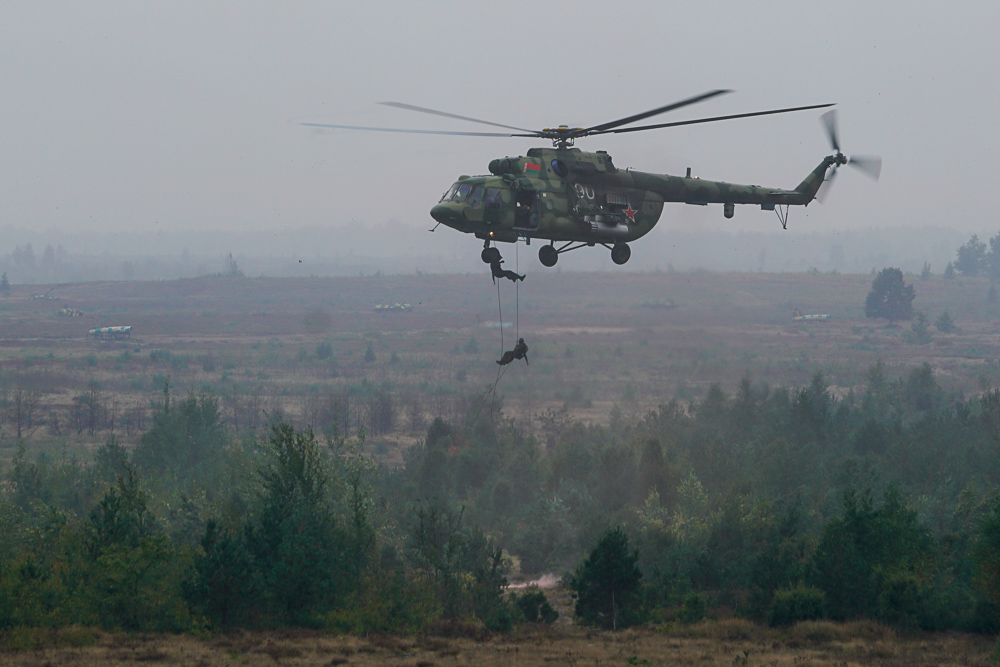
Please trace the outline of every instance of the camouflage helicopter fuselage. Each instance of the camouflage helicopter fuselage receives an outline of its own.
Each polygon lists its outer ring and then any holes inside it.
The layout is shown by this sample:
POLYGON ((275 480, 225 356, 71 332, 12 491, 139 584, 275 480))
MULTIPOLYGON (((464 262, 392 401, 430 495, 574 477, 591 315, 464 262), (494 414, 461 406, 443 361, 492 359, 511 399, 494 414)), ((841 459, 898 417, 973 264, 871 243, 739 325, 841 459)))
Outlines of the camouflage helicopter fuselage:
MULTIPOLYGON (((790 205, 806 205, 813 200, 829 168, 838 161, 838 156, 828 156, 793 190, 780 189, 705 180, 690 175, 679 177, 617 168, 606 151, 586 152, 576 148, 533 148, 525 156, 496 159, 489 164, 490 176, 461 176, 432 210, 431 216, 440 223, 483 240, 488 248, 490 242, 515 242, 519 238, 613 247, 613 259, 618 263, 626 262, 630 251, 624 245, 647 234, 659 220, 665 201, 696 205, 723 204, 725 217, 732 217, 737 204, 759 205, 764 211, 790 205)), ((556 249, 546 254, 544 247, 539 257, 549 267, 555 263, 556 249)))

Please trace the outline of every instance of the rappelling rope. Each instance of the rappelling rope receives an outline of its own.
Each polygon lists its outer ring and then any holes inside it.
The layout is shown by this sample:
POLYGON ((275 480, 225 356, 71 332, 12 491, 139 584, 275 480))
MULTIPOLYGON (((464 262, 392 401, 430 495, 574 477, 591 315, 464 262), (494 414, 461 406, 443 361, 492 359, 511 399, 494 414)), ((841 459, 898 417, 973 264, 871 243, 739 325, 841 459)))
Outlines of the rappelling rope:
MULTIPOLYGON (((509 368, 511 364, 498 366, 497 375, 494 382, 487 392, 470 421, 470 426, 474 424, 487 400, 491 403, 490 417, 491 427, 498 456, 502 460, 502 455, 496 435, 495 420, 495 403, 497 386, 509 368)), ((504 324, 502 310, 502 303, 500 287, 500 280, 496 281, 500 336, 500 352, 501 358, 505 351, 503 328, 504 324)), ((516 300, 516 311, 515 318, 516 336, 519 336, 519 286, 515 280, 516 300)), ((519 255, 518 248, 515 241, 515 256, 516 272, 519 272, 519 255)))
POLYGON ((498 301, 499 323, 501 347, 500 350, 502 356, 505 350, 504 346, 503 327, 502 302, 501 301, 500 284, 502 280, 495 280, 497 289, 498 301))
MULTIPOLYGON (((515 321, 516 333, 515 338, 519 339, 519 284, 521 280, 515 282, 516 298, 516 312, 515 321)), ((515 240, 515 261, 516 273, 519 274, 519 246, 515 240)), ((502 331, 502 321, 501 323, 501 333, 502 331)))

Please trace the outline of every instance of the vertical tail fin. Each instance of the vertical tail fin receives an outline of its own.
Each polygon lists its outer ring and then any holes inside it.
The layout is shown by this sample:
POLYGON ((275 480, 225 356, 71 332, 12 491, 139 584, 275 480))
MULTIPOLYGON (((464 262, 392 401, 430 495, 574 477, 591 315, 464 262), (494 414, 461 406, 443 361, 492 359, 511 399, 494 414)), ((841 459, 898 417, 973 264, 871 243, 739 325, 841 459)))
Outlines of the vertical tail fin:
POLYGON ((795 191, 807 196, 809 201, 815 198, 818 191, 825 179, 829 167, 836 162, 836 156, 827 156, 795 189, 795 191))

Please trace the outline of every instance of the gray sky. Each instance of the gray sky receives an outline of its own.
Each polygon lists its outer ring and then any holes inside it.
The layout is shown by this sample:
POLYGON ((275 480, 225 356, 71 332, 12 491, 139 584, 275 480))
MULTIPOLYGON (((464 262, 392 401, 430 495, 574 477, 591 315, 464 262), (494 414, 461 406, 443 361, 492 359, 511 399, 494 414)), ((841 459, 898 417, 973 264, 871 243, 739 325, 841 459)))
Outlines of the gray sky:
MULTIPOLYGON (((880 184, 845 169, 825 204, 792 210, 791 229, 832 231, 872 227, 951 227, 982 234, 1000 231, 994 198, 1000 100, 998 11, 992 3, 754 2, 329 2, 325 3, 195 2, 1 2, 0 6, 0 228, 146 233, 164 229, 272 232, 301 227, 397 221, 416 230, 430 227, 429 208, 460 173, 484 173, 490 158, 522 153, 540 141, 309 130, 296 124, 300 120, 427 129, 483 130, 480 126, 378 106, 378 101, 395 100, 528 128, 601 123, 716 88, 732 88, 738 92, 660 118, 670 120, 837 101, 844 152, 881 155, 885 162, 880 184)), ((609 150, 618 166, 677 174, 690 165, 703 178, 792 188, 830 151, 815 111, 582 141, 580 148, 609 150)), ((741 206, 734 221, 724 221, 721 209, 668 205, 654 234, 669 234, 672 229, 774 229, 774 214, 741 206)))

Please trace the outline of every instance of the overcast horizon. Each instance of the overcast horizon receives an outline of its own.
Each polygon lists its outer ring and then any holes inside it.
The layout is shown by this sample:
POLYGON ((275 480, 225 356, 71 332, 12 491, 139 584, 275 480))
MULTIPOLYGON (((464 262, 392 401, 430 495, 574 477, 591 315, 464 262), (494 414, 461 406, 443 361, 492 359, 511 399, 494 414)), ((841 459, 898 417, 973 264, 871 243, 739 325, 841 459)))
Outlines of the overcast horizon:
MULTIPOLYGON (((0 245, 0 270, 6 271, 13 283, 39 284, 65 281, 186 278, 222 273, 230 253, 246 276, 289 277, 433 273, 489 273, 478 257, 479 242, 464 235, 434 233, 438 240, 418 253, 411 251, 428 232, 393 223, 284 230, 277 234, 267 231, 240 234, 178 230, 153 233, 60 234, 56 232, 0 230, 7 246, 0 245), (24 257, 30 243, 32 259, 24 257)), ((628 266, 615 266, 602 248, 582 249, 565 256, 554 270, 543 267, 536 258, 538 243, 501 246, 511 266, 537 280, 550 271, 624 273, 638 271, 830 272, 865 273, 892 265, 914 275, 928 262, 933 273, 940 274, 969 237, 962 232, 943 228, 846 230, 838 232, 783 230, 779 228, 765 231, 686 230, 667 234, 652 233, 638 245, 628 266)), ((983 242, 999 233, 979 236, 983 242)))
MULTIPOLYGON (((0 25, 0 124, 0 229, 55 230, 57 234, 153 234, 161 230, 275 234, 292 229, 376 225, 392 219, 413 233, 430 227, 429 209, 460 173, 484 173, 490 158, 524 153, 536 140, 310 130, 297 123, 309 121, 424 129, 477 130, 482 126, 379 106, 380 101, 395 100, 524 127, 590 124, 615 119, 716 88, 736 91, 663 117, 672 120, 827 102, 838 103, 844 152, 881 155, 885 162, 879 184, 845 168, 825 204, 792 210, 790 231, 945 227, 966 236, 993 228, 994 163, 999 143, 995 120, 1000 84, 990 70, 1000 54, 995 6, 981 5, 762 2, 757 4, 626 2, 609 7, 597 2, 507 3, 503 9, 447 1, 430 6, 405 3, 114 2, 4 3, 0 25)), ((583 150, 608 149, 619 166, 677 174, 689 167, 704 178, 791 188, 831 150, 814 111, 582 140, 583 150)), ((669 204, 655 233, 674 234, 693 227, 710 231, 765 231, 776 226, 773 214, 740 206, 734 220, 724 220, 721 208, 669 204)), ((433 255, 454 231, 442 229, 417 238, 416 255, 433 255)), ((634 256, 642 256, 645 239, 634 244, 634 256)))

